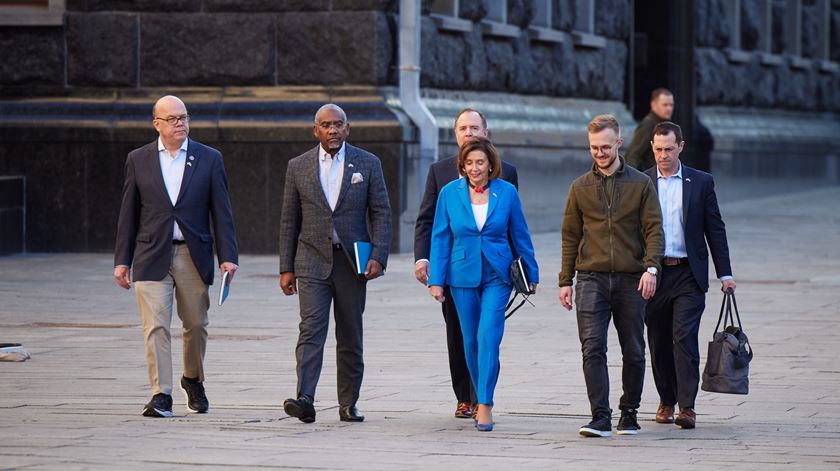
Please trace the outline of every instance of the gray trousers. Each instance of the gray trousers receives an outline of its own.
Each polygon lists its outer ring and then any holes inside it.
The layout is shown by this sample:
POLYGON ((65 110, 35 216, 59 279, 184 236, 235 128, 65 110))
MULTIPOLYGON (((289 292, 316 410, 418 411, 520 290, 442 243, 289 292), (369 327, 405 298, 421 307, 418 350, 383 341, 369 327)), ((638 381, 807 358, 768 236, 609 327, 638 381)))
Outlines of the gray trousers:
POLYGON ((296 348, 297 372, 297 394, 314 398, 323 363, 323 352, 329 325, 330 305, 334 306, 337 372, 337 392, 340 406, 355 405, 358 399, 364 371, 363 354, 363 315, 366 291, 366 279, 356 275, 354 267, 342 250, 333 250, 333 271, 327 280, 320 280, 302 277, 297 279, 301 321, 299 325, 300 333, 296 348))

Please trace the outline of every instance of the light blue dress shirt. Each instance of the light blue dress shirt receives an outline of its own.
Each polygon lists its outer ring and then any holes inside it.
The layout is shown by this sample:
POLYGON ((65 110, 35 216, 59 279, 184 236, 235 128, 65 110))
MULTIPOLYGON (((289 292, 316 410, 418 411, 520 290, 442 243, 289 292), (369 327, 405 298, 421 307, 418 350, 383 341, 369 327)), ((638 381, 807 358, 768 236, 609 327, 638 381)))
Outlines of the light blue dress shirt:
POLYGON ((683 209, 683 192, 682 167, 681 162, 678 171, 670 177, 663 176, 657 167, 658 196, 663 216, 663 230, 665 238, 665 249, 664 253, 665 257, 683 258, 687 257, 684 232, 683 209))

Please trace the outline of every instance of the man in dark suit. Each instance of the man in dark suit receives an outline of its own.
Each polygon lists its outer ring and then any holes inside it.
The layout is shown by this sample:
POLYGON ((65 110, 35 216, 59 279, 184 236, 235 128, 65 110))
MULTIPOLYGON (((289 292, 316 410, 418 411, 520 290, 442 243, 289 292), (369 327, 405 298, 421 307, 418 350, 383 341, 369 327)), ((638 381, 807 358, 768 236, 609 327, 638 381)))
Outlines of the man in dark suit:
POLYGON ((360 422, 365 419, 356 406, 363 377, 363 354, 362 317, 365 305, 366 282, 382 275, 387 262, 391 237, 391 211, 380 162, 377 156, 344 142, 351 131, 345 112, 333 103, 321 107, 315 115, 314 134, 321 144, 290 161, 286 173, 279 242, 280 264, 280 286, 285 295, 300 294, 300 332, 296 350, 297 372, 297 396, 284 401, 284 411, 306 423, 315 421, 314 397, 322 366, 324 345, 328 331, 330 305, 333 304, 336 327, 337 382, 340 421, 360 422), (358 276, 353 245, 358 241, 371 242, 372 250, 362 274, 358 276))
POLYGON ((651 94, 650 111, 640 122, 635 131, 626 155, 625 162, 638 170, 643 171, 655 165, 654 156, 649 144, 652 138, 652 131, 657 124, 671 119, 674 109, 674 97, 671 91, 665 88, 656 88, 651 94))
POLYGON ((183 102, 175 96, 164 96, 153 107, 153 125, 160 135, 157 140, 129 153, 125 166, 125 177, 116 240, 114 278, 119 286, 129 290, 133 278, 143 330, 147 364, 153 397, 143 410, 143 415, 151 417, 172 417, 172 369, 170 329, 174 297, 183 326, 184 372, 179 383, 187 398, 187 406, 192 412, 205 413, 209 407, 204 388, 203 358, 206 350, 209 300, 208 287, 214 282, 213 233, 221 272, 232 278, 238 267, 237 245, 222 155, 216 150, 188 138, 189 116, 183 102))
MULTIPOLYGON (((448 183, 459 178, 456 163, 457 157, 452 157, 437 162, 431 165, 426 179, 425 191, 416 222, 415 229, 415 278, 426 286, 429 276, 429 264, 431 233, 438 196, 441 189, 448 183)), ((441 306, 445 320, 450 371, 453 388, 457 400, 455 416, 461 418, 470 418, 473 414, 473 393, 466 361, 460 324, 453 298, 447 285, 445 289, 445 299, 441 306)), ((478 110, 466 108, 456 116, 454 128, 456 140, 459 149, 466 141, 479 137, 487 137, 489 133, 484 115, 478 110)), ((501 178, 513 184, 518 190, 518 176, 514 166, 503 161, 501 178)))
POLYGON ((661 400, 655 419, 659 423, 675 423, 683 428, 694 428, 696 423, 695 404, 699 380, 699 360, 698 333, 702 314, 705 308, 705 293, 708 289, 708 245, 723 292, 736 287, 731 271, 725 226, 719 210, 712 175, 681 164, 679 157, 684 145, 681 127, 666 120, 655 127, 651 144, 657 165, 647 170, 647 175, 654 181, 662 210, 665 248, 660 285, 646 307, 646 320, 654 379, 661 400), (674 404, 679 404, 679 414, 674 418, 674 404))

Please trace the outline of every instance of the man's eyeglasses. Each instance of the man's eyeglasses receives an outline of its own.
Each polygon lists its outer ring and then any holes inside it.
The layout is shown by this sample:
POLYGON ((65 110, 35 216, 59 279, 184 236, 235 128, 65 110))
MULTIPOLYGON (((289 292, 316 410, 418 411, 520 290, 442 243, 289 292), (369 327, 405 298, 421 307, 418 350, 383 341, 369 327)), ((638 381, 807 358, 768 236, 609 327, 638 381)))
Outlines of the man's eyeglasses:
POLYGON ((602 146, 598 147, 594 146, 591 146, 590 149, 593 153, 599 153, 606 154, 610 153, 610 152, 617 143, 617 142, 613 144, 608 146, 602 146))
POLYGON ((340 121, 330 122, 326 121, 318 123, 317 125, 323 130, 328 131, 330 128, 334 127, 339 130, 343 129, 346 123, 344 121, 338 120, 340 121))
POLYGON ((170 125, 176 125, 180 121, 187 124, 190 120, 190 115, 184 115, 182 116, 172 116, 164 118, 156 117, 153 119, 157 120, 161 120, 166 122, 170 125))

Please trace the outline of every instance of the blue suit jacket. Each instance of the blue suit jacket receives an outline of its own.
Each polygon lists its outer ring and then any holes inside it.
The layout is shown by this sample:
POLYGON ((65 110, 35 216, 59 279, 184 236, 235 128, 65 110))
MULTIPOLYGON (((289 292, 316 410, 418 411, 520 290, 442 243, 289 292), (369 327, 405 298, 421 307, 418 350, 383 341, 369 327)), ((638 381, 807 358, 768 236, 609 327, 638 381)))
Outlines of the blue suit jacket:
POLYGON ((481 256, 485 257, 504 281, 510 285, 509 267, 514 257, 511 245, 526 265, 532 282, 539 282, 539 275, 532 242, 517 191, 513 185, 500 179, 491 180, 488 191, 490 195, 487 218, 482 230, 477 229, 470 201, 467 179, 463 178, 452 182, 443 187, 438 198, 431 238, 430 271, 429 285, 475 288, 481 284, 482 269, 481 256))
POLYGON ((212 285, 214 276, 213 249, 214 243, 219 264, 226 262, 238 263, 238 250, 222 154, 217 150, 189 138, 187 150, 187 161, 176 205, 172 204, 163 180, 156 140, 128 154, 125 166, 125 175, 115 248, 115 265, 124 265, 133 267, 133 281, 160 281, 167 275, 171 267, 173 224, 177 222, 183 234, 193 262, 205 284, 212 285))
MULTIPOLYGON (((718 277, 732 275, 725 226, 721 216, 714 188, 714 180, 710 174, 694 169, 682 164, 683 194, 682 205, 686 248, 689 264, 695 279, 704 292, 708 290, 708 267, 709 247, 718 277)), ((653 181, 658 191, 656 167, 652 167, 645 172, 653 181)))

